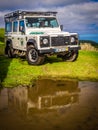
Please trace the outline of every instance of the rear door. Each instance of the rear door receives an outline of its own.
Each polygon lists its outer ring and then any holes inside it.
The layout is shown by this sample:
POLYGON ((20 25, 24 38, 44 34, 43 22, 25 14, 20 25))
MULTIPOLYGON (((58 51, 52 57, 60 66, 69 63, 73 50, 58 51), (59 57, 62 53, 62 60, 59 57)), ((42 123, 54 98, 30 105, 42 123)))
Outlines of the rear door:
POLYGON ((13 24, 13 28, 12 32, 13 30, 12 37, 13 48, 17 49, 18 47, 17 34, 18 36, 18 21, 14 21, 13 24))

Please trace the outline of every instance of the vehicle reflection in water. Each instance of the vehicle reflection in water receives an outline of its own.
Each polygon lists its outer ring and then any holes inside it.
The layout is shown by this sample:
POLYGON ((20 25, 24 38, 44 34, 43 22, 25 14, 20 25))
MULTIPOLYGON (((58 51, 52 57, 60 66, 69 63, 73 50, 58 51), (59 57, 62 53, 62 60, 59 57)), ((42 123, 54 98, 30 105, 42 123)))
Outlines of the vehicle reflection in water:
POLYGON ((66 81, 45 79, 40 79, 35 82, 35 83, 32 87, 20 86, 13 88, 4 88, 0 89, 0 130, 22 130, 20 129, 27 130, 41 130, 39 129, 46 130, 94 130, 98 130, 98 106, 97 102, 98 96, 98 82, 93 82, 83 81, 79 82, 75 80, 70 81, 70 80, 66 81))
POLYGON ((57 109, 70 107, 72 104, 78 102, 79 98, 79 93, 80 89, 78 87, 78 82, 76 81, 57 81, 46 79, 44 80, 40 80, 36 81, 35 85, 32 87, 24 87, 20 86, 15 88, 8 88, 10 89, 4 88, 6 89, 1 90, 1 94, 0 98, 2 103, 1 104, 0 109, 8 107, 12 109, 16 109, 19 112, 25 114, 27 114, 35 109, 39 110, 43 110, 47 109, 48 111, 49 109, 52 110, 57 109))

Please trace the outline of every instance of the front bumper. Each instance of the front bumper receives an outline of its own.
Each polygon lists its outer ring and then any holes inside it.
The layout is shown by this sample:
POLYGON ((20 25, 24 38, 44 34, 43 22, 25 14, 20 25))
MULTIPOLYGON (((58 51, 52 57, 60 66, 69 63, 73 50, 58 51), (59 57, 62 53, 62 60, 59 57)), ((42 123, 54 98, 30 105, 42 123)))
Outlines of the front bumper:
POLYGON ((72 50, 76 51, 81 49, 81 47, 76 45, 72 46, 68 46, 66 47, 62 46, 64 47, 59 47, 47 49, 43 49, 39 50, 40 55, 41 54, 45 54, 58 53, 67 52, 72 50))

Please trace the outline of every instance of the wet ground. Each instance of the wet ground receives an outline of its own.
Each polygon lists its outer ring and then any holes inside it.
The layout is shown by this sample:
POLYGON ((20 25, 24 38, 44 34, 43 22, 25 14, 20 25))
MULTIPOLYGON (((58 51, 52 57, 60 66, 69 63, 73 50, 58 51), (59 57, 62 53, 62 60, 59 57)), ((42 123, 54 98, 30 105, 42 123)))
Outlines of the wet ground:
POLYGON ((0 130, 98 130, 98 82, 94 82, 84 81, 79 82, 75 80, 59 80, 41 79, 37 81, 36 81, 34 85, 29 87, 25 86, 20 86, 10 89, 12 88, 4 88, 0 89, 0 130))

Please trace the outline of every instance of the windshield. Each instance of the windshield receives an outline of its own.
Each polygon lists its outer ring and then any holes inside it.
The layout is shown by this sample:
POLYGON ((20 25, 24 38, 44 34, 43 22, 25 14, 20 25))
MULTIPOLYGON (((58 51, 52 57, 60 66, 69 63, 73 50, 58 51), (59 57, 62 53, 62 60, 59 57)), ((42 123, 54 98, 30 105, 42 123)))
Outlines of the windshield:
POLYGON ((53 28, 58 27, 58 24, 56 18, 52 17, 51 18, 47 17, 27 17, 26 20, 26 26, 29 27, 39 28, 42 27, 52 27, 53 28))

